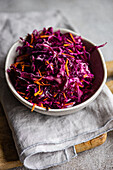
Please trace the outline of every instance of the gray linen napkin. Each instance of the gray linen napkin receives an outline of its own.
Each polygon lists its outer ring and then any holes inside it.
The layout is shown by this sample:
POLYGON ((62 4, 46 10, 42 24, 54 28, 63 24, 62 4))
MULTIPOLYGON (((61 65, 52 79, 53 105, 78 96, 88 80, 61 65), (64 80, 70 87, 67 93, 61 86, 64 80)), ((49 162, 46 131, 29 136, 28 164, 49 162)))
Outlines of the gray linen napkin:
POLYGON ((41 29, 45 26, 62 27, 73 29, 73 28, 62 14, 58 11, 54 12, 49 12, 42 15, 41 13, 11 14, 5 14, 7 13, 0 14, 0 101, 3 107, 9 124, 12 131, 13 136, 20 160, 23 162, 24 166, 30 169, 42 169, 61 164, 68 161, 73 158, 77 156, 76 151, 74 145, 90 140, 95 137, 96 137, 105 132, 107 132, 113 129, 113 96, 107 86, 105 86, 100 94, 95 101, 91 103, 88 107, 76 113, 71 115, 58 117, 48 116, 43 115, 35 112, 31 113, 30 109, 27 108, 23 105, 13 96, 8 87, 5 80, 4 75, 4 64, 6 55, 9 48, 18 38, 19 36, 23 36, 34 29, 41 29))

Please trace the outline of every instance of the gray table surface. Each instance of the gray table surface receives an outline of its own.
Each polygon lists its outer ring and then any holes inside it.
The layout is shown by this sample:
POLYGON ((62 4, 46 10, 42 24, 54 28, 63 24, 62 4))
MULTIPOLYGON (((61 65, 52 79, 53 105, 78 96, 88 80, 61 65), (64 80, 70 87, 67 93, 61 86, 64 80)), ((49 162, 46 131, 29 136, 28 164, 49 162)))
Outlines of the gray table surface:
MULTIPOLYGON (((97 44, 101 44, 107 41, 108 42, 107 44, 102 50, 105 60, 113 60, 113 0, 79 0, 25 0, 0 0, 0 12, 18 12, 39 11, 43 11, 54 10, 58 9, 61 10, 65 17, 67 17, 70 22, 73 26, 78 28, 79 32, 84 36, 91 40, 95 43, 97 44)), ((52 168, 49 168, 49 170, 94 170, 98 169, 103 170, 112 170, 113 168, 113 132, 109 132, 108 135, 106 142, 102 145, 91 150, 80 153, 77 158, 75 158, 71 161, 70 162, 63 165, 52 168)))

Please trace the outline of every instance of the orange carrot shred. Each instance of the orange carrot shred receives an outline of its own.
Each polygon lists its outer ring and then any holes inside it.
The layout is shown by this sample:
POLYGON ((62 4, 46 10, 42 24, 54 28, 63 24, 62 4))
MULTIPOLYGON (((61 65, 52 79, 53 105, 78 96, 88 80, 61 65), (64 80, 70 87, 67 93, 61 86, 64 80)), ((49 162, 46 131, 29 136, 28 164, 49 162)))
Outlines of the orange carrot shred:
POLYGON ((32 109, 31 112, 33 112, 36 105, 36 103, 33 103, 32 109))
POLYGON ((43 94, 43 90, 38 94, 41 95, 43 94))
POLYGON ((17 62, 13 64, 16 68, 20 63, 21 66, 24 62, 17 62))
POLYGON ((31 34, 31 40, 30 44, 34 43, 33 42, 33 34, 31 34))
POLYGON ((46 84, 42 82, 42 85, 49 85, 51 84, 46 84))
POLYGON ((76 42, 71 32, 70 35, 74 43, 76 43, 76 42))
POLYGON ((70 46, 70 44, 64 44, 64 46, 70 46))
POLYGON ((40 105, 41 107, 46 109, 46 107, 44 107, 42 103, 40 105))
POLYGON ((44 76, 43 76, 40 78, 35 80, 34 83, 36 83, 40 81, 40 79, 41 81, 44 76))
POLYGON ((43 107, 43 104, 41 102, 41 107, 43 107))
POLYGON ((86 74, 82 77, 86 78, 88 75, 86 74))
POLYGON ((33 48, 33 46, 31 44, 29 47, 33 48))
POLYGON ((39 85, 43 85, 37 80, 35 80, 34 83, 38 84, 39 85))
POLYGON ((43 76, 39 79, 38 80, 38 81, 43 80, 41 79, 45 76, 43 76))
POLYGON ((48 64, 50 64, 48 60, 44 61, 48 64))
POLYGON ((45 99, 42 100, 45 101, 49 98, 45 98, 45 99))
POLYGON ((66 97, 65 93, 64 92, 63 95, 65 99, 66 97))
POLYGON ((67 54, 63 53, 61 54, 65 55, 75 58, 74 56, 67 54))
POLYGON ((22 71, 24 71, 24 65, 22 65, 22 71))
POLYGON ((65 67, 67 75, 69 76, 69 72, 67 64, 68 64, 68 59, 66 59, 65 67))
POLYGON ((30 65, 23 65, 26 67, 30 67, 30 65))
POLYGON ((51 64, 51 65, 53 69, 53 64, 51 64))
POLYGON ((52 35, 41 35, 40 38, 46 38, 52 35))
POLYGON ((80 84, 79 87, 83 88, 82 84, 81 86, 80 84))
POLYGON ((69 52, 73 53, 73 51, 69 49, 69 52))
POLYGON ((85 46, 83 46, 84 51, 85 50, 85 46))
POLYGON ((71 40, 67 39, 68 42, 73 43, 71 40))
POLYGON ((25 95, 25 93, 18 91, 16 92, 20 94, 22 95, 25 95))
POLYGON ((39 84, 39 89, 35 94, 34 92, 34 96, 38 96, 36 95, 40 94, 40 89, 41 91, 40 86, 39 84))
POLYGON ((39 91, 35 93, 34 92, 34 96, 36 96, 41 92, 39 91))
POLYGON ((69 103, 64 104, 67 106, 68 105, 73 105, 75 103, 73 102, 69 103))
POLYGON ((42 75, 39 69, 38 70, 38 71, 40 75, 41 77, 42 75))
POLYGON ((56 97, 58 93, 57 93, 53 96, 56 97))
POLYGON ((39 91, 41 91, 40 86, 39 84, 39 91))
POLYGON ((60 104, 60 102, 56 102, 54 103, 60 104))

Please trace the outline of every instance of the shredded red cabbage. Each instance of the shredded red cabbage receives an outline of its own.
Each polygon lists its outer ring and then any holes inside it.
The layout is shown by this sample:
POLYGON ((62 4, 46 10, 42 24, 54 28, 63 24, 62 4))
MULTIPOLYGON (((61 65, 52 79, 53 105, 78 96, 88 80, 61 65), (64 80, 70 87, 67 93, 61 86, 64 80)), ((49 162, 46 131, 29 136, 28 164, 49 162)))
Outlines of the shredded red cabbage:
POLYGON ((60 30, 54 32, 52 27, 48 28, 48 29, 44 28, 44 29, 40 31, 34 30, 32 34, 28 34, 25 39, 20 38, 20 43, 23 44, 16 49, 19 54, 15 59, 14 65, 13 63, 8 70, 9 75, 12 82, 17 92, 24 98, 33 104, 32 112, 36 104, 37 106, 43 107, 47 109, 51 108, 52 109, 60 109, 69 107, 74 106, 84 101, 89 97, 91 90, 92 84, 95 76, 91 73, 90 64, 89 66, 90 55, 83 43, 81 36, 76 36, 68 32, 64 34, 61 33, 60 30))

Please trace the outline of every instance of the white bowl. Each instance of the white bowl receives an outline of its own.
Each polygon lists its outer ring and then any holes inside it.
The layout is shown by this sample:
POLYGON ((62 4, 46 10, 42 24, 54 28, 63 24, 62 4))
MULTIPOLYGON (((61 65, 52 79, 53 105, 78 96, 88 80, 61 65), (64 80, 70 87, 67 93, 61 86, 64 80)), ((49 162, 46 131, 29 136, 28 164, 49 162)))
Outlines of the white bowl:
MULTIPOLYGON (((47 110, 44 108, 37 106, 35 106, 35 111, 46 115, 59 116, 66 115, 77 112, 78 111, 89 105, 99 94, 101 91, 106 81, 107 76, 107 72, 104 58, 100 50, 101 49, 98 49, 94 51, 91 56, 91 68, 95 77, 95 79, 92 88, 93 88, 95 92, 91 94, 90 98, 83 102, 75 106, 69 108, 59 109, 51 109, 47 110)), ((20 44, 18 40, 10 49, 7 55, 5 66, 5 74, 7 83, 10 89, 16 98, 22 103, 29 108, 32 109, 32 104, 19 95, 16 91, 10 80, 9 76, 7 72, 7 70, 14 61, 15 57, 17 56, 16 49, 20 44)), ((83 41, 86 47, 86 49, 89 49, 95 45, 95 44, 90 41, 87 39, 83 37, 83 41)), ((70 30, 61 28, 60 30, 62 33, 69 32, 73 34, 74 35, 79 35, 74 32, 70 30)))

